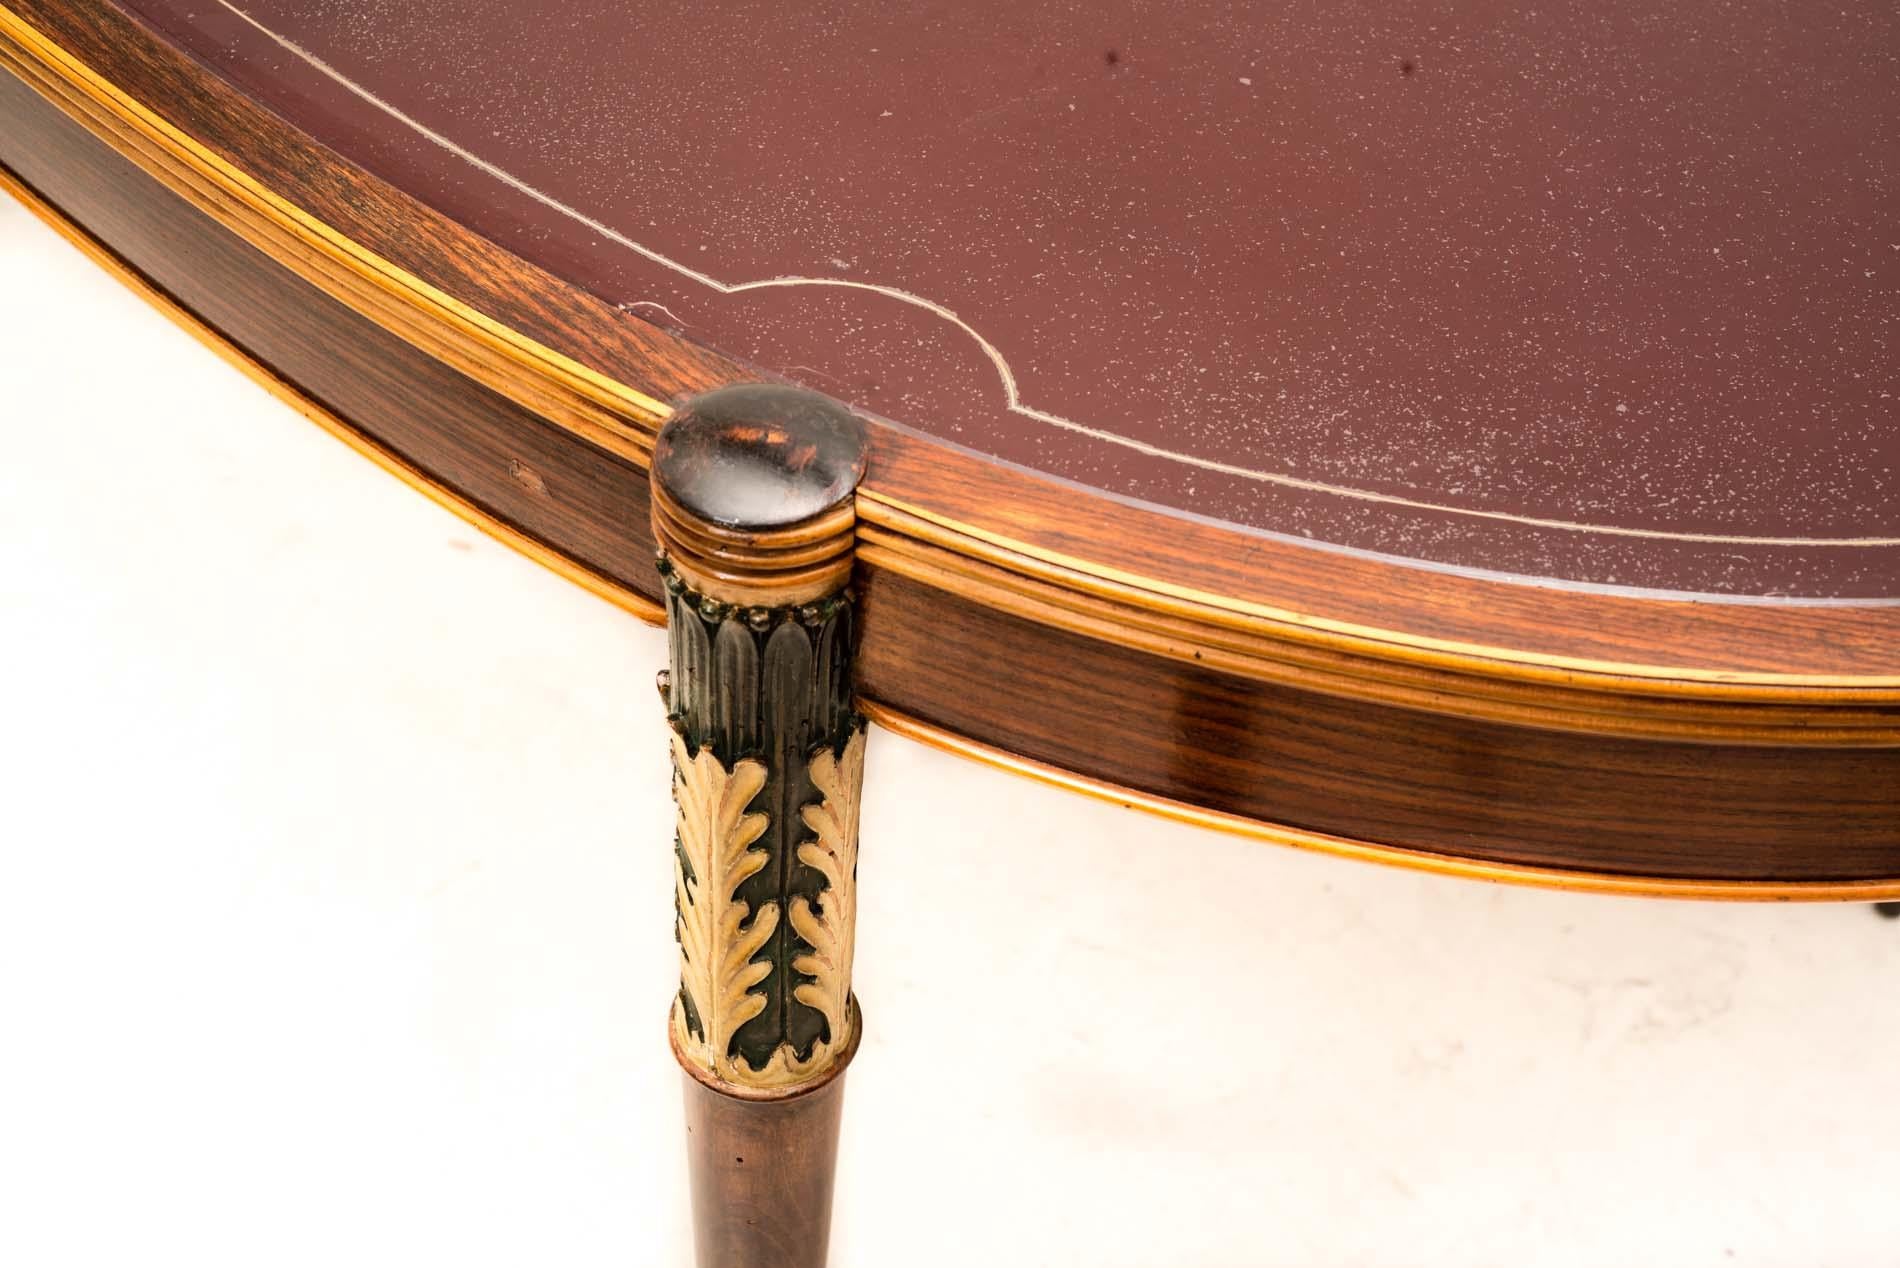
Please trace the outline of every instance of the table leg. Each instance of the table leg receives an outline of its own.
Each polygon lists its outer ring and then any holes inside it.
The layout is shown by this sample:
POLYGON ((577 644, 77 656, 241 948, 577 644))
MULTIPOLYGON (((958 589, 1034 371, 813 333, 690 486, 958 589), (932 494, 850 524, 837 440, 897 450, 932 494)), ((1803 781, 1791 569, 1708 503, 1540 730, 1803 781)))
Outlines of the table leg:
POLYGON ((844 1071, 856 1049, 862 1023, 851 987, 855 929, 857 829, 866 729, 851 697, 853 493, 865 461, 862 429, 846 409, 822 396, 777 386, 745 385, 709 393, 682 406, 658 436, 653 466, 654 525, 666 595, 671 664, 661 683, 670 723, 676 805, 675 890, 682 979, 669 1026, 673 1051, 685 1072, 689 1162, 700 1268, 821 1268, 826 1256, 844 1071))

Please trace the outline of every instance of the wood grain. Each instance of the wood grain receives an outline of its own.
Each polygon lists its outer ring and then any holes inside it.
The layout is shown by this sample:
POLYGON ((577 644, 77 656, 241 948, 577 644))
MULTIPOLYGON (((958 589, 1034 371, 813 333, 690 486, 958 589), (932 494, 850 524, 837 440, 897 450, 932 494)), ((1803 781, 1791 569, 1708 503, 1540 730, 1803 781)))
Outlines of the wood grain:
POLYGON ((680 1049, 673 1029, 674 1051, 683 1068, 688 1138, 687 1153, 694 1212, 696 1259, 701 1268, 749 1268, 755 1264, 781 1268, 824 1268, 828 1255, 833 1191, 846 1067, 856 1052, 861 1019, 840 1062, 822 1082, 794 1090, 740 1088, 709 1077, 695 1069, 680 1049))
POLYGON ((658 597, 644 469, 592 446, 452 370, 320 292, 222 230, 120 157, 13 77, 0 75, 0 162, 186 308, 320 403, 477 506, 645 596, 658 597))
POLYGON ((1053 631, 867 566, 859 573, 865 638, 858 662, 859 688, 870 698, 957 734, 980 735, 996 725, 991 702, 997 695, 1020 703, 1007 746, 1012 753, 1141 791, 1248 818, 1391 846, 1512 863, 1651 876, 1789 880, 1890 877, 1900 874, 1900 748, 1816 749, 1589 737, 1404 710, 1233 679, 1087 637, 1053 631), (1113 683, 1113 691, 1078 690, 1090 682, 1113 683))

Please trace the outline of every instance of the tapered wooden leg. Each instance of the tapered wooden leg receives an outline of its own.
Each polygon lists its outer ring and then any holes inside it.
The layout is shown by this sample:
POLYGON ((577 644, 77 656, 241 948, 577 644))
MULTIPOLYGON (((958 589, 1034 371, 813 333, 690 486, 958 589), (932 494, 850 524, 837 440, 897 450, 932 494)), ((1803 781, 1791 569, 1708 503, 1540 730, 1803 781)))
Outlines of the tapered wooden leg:
POLYGON ((746 385, 708 393, 685 404, 659 433, 652 470, 654 528, 667 595, 670 665, 661 685, 671 727, 676 809, 675 888, 682 979, 670 1026, 672 1048, 685 1073, 689 1160, 700 1268, 820 1268, 825 1263, 844 1071, 857 1047, 862 1019, 850 990, 855 934, 858 815, 866 732, 851 696, 853 493, 866 463, 862 429, 848 410, 820 395, 776 386, 746 385))
POLYGON ((1880 916, 1890 919, 1900 919, 1900 902, 1880 902, 1873 905, 1880 916))
POLYGON ((823 1268, 829 1239, 832 1190, 848 1051, 829 1077, 805 1087, 759 1095, 705 1076, 675 1048, 684 1068, 688 1152, 698 1258, 701 1265, 773 1264, 788 1268, 823 1268))

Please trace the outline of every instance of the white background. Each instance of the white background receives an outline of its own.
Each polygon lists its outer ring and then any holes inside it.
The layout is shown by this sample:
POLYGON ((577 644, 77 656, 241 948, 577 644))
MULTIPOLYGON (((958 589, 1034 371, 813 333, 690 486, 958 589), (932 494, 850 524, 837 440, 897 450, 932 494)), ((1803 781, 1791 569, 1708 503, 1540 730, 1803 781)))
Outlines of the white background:
MULTIPOLYGON (((133 297, 9 200, 0 204, 0 1265, 687 1265, 678 1077, 662 1035, 673 975, 665 733, 652 684, 663 636, 491 542, 301 419, 133 297)), ((1721 907, 1496 888, 1329 860, 1173 825, 1010 777, 875 734, 864 815, 858 985, 869 1033, 849 1078, 834 1265, 1882 1265, 1900 1262, 1900 931, 1862 907, 1721 907)))

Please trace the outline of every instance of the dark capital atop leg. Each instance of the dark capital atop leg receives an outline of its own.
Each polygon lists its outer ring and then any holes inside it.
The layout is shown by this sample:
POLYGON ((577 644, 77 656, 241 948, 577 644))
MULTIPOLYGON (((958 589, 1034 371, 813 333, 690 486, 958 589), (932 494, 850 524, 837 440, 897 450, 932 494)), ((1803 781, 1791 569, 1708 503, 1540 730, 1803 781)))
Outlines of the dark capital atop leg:
POLYGON ((685 1073, 689 1162, 700 1268, 820 1268, 825 1263, 844 1071, 857 1048, 861 1022, 851 985, 855 933, 858 821, 866 725, 852 705, 854 492, 866 464, 863 428, 844 406, 814 393, 774 385, 739 385, 710 392, 684 403, 659 433, 652 466, 653 523, 665 587, 671 664, 661 683, 671 729, 676 810, 675 879, 681 982, 670 1022, 671 1046, 685 1073))

